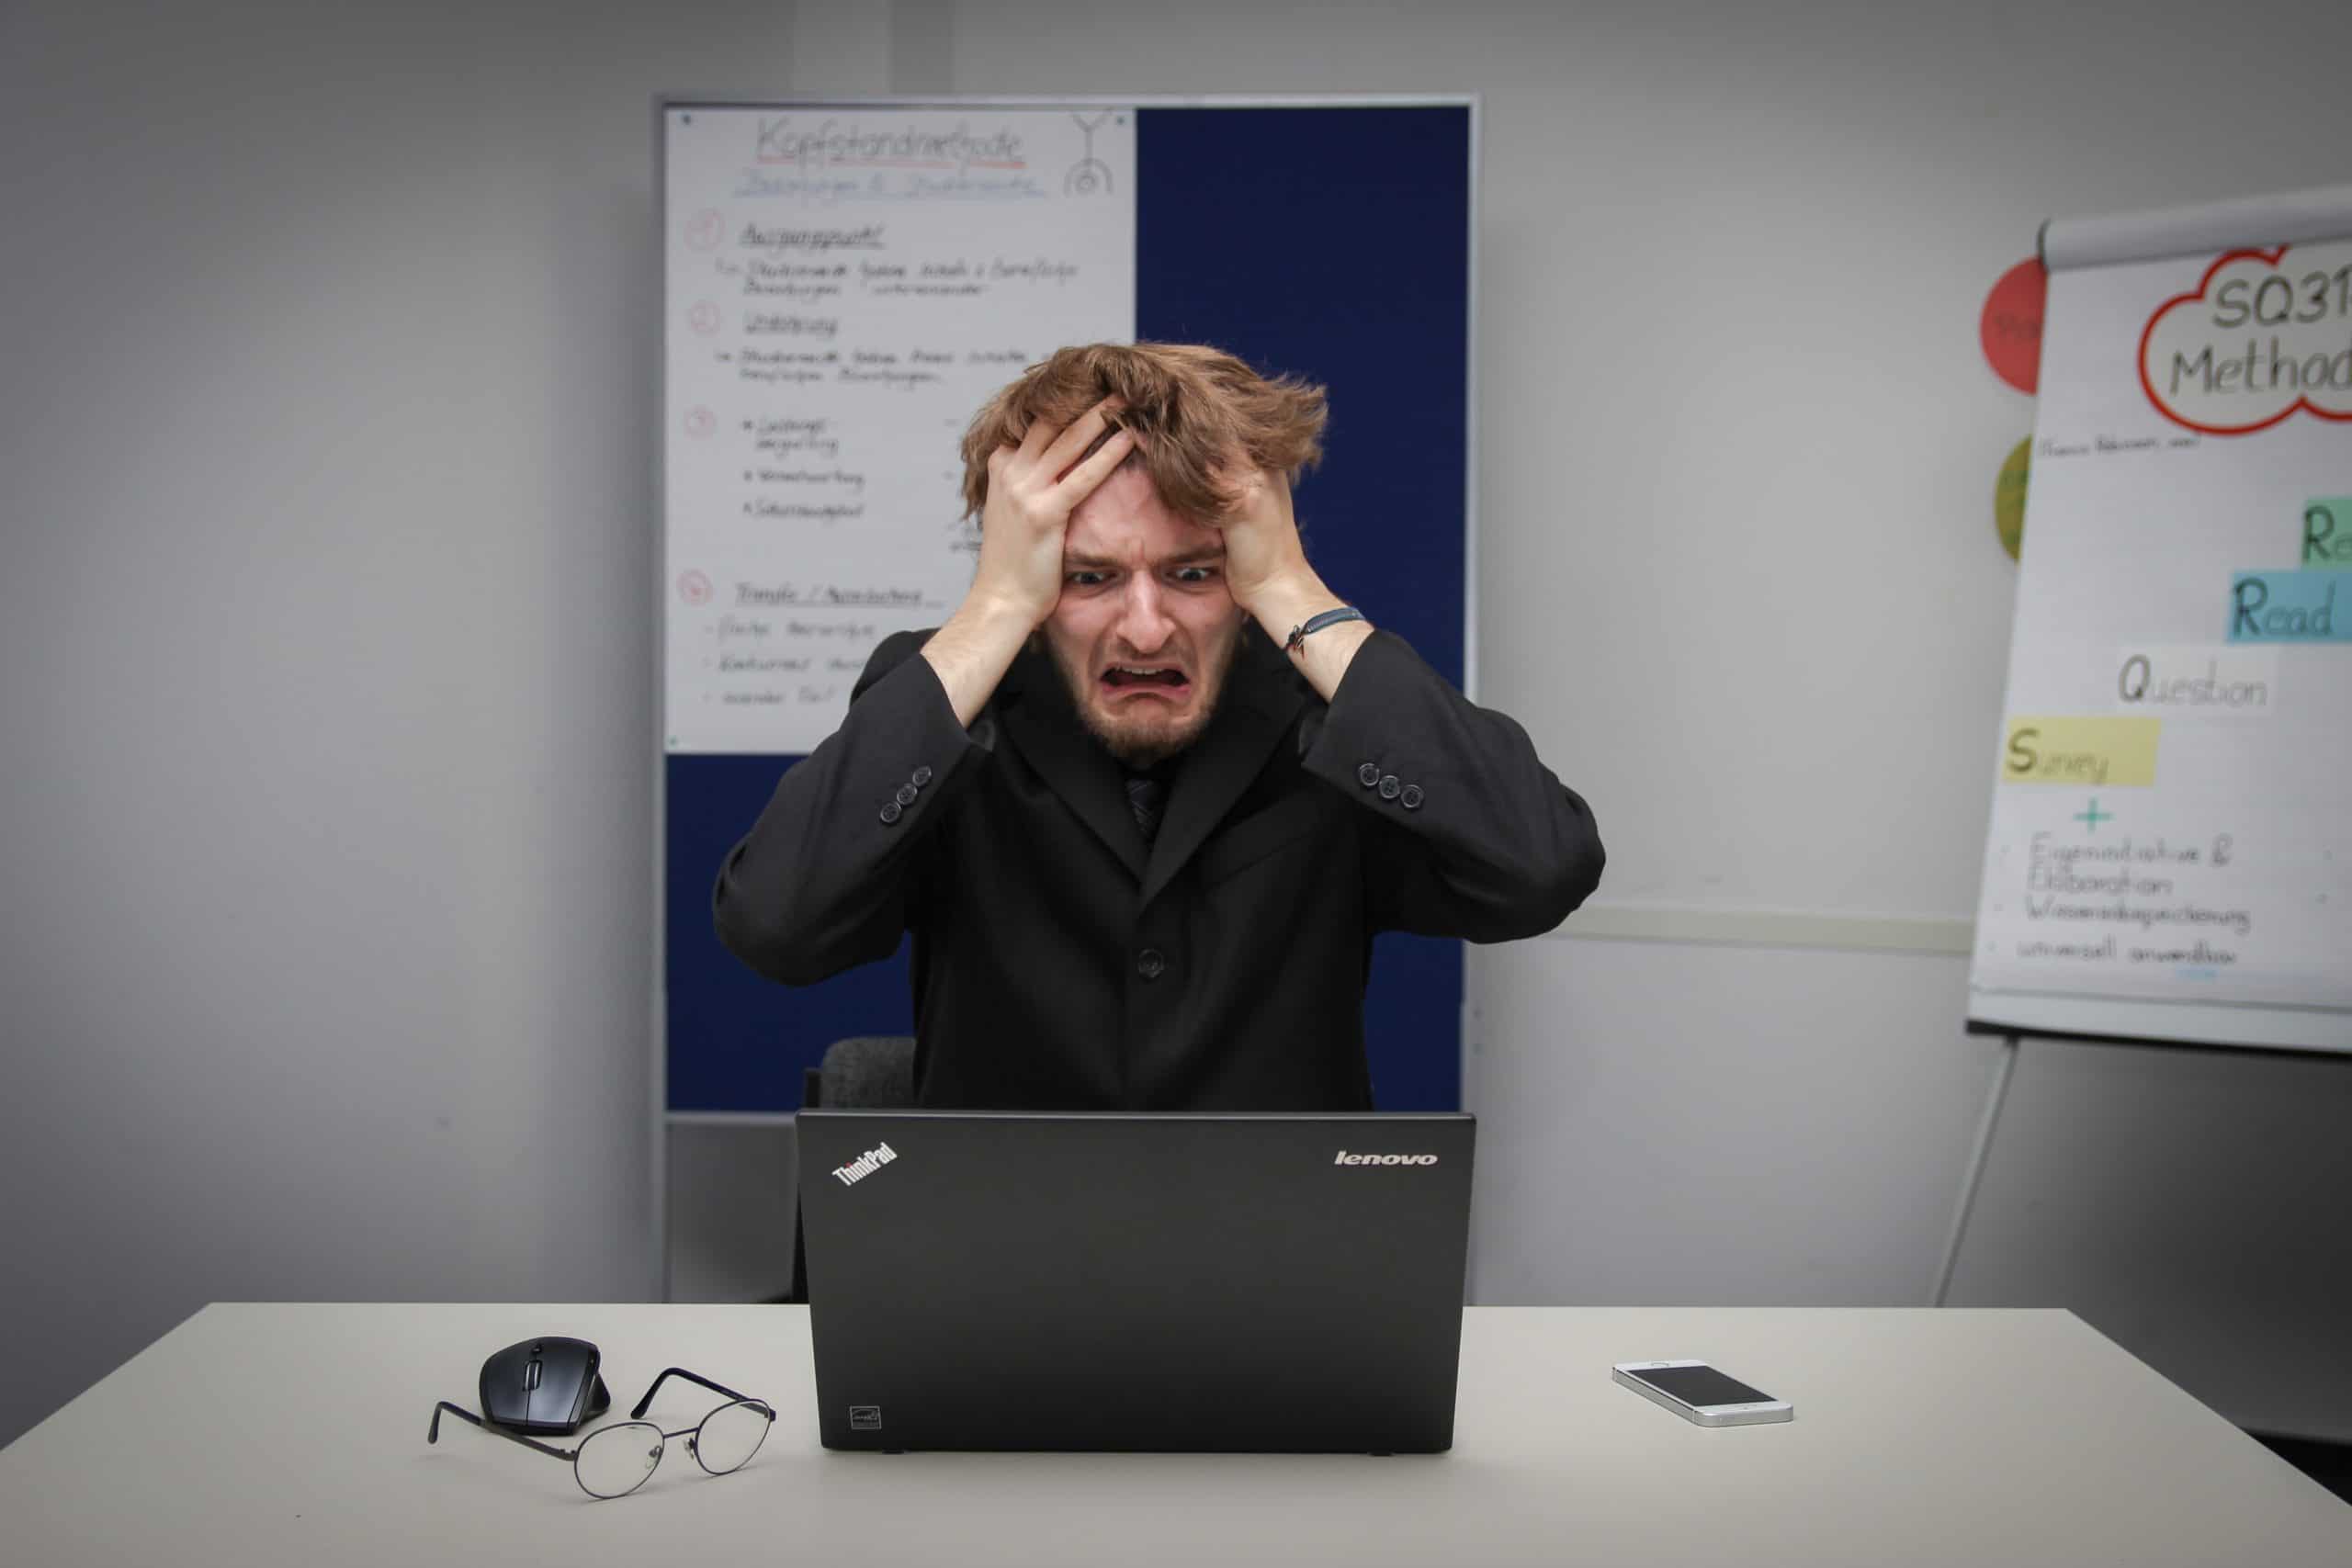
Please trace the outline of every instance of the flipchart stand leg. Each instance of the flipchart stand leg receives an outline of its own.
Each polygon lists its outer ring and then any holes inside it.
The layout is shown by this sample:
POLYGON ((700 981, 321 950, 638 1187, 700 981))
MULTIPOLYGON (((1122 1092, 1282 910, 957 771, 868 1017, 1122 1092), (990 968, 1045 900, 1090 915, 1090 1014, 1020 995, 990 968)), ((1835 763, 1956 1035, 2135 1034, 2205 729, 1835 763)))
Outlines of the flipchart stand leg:
POLYGON ((1938 1308, 1946 1304, 1966 1227, 1980 1186, 1996 1125, 2020 1049, 2020 1036, 2005 1035, 1973 1153, 1962 1183, 1951 1234, 1932 1302, 1938 1308))

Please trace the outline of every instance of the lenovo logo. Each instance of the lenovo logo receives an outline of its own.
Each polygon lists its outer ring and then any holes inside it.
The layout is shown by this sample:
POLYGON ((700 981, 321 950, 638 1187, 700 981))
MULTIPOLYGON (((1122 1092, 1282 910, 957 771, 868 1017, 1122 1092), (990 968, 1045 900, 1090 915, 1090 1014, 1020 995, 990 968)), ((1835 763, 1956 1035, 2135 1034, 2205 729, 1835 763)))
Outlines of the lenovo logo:
POLYGON ((884 1143, 850 1164, 833 1169, 831 1173, 846 1186, 851 1186, 898 1157, 888 1144, 884 1143))
POLYGON ((1439 1163, 1439 1156, 1433 1154, 1407 1155, 1388 1154, 1374 1155, 1352 1154, 1341 1149, 1335 1157, 1335 1166, 1434 1166, 1439 1163))

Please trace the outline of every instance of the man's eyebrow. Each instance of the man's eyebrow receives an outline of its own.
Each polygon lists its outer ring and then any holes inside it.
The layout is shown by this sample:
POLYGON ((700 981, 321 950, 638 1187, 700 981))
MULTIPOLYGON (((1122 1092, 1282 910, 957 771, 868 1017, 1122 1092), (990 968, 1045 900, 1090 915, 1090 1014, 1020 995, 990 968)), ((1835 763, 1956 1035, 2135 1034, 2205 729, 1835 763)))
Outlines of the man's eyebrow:
MULTIPOLYGON (((1160 568, 1180 567, 1216 563, 1224 559, 1225 548, 1221 544, 1189 550, 1162 559, 1156 564, 1160 568)), ((1062 563, 1064 570, 1121 570, 1125 564, 1120 558, 1065 551, 1062 563)))

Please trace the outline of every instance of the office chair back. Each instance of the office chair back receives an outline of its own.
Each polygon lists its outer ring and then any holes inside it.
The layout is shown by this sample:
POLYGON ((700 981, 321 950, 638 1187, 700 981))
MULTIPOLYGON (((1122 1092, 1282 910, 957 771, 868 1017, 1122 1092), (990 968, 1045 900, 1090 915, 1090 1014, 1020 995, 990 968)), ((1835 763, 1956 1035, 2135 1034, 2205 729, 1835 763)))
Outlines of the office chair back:
MULTIPOLYGON (((841 1039, 829 1045, 819 1067, 804 1070, 804 1108, 849 1109, 899 1109, 914 1104, 913 1066, 915 1040, 910 1036, 864 1036, 841 1039)), ((794 1208, 792 1279, 787 1302, 804 1302, 808 1299, 805 1254, 797 1199, 794 1208)))
POLYGON ((902 1109, 914 1103, 913 1066, 915 1041, 912 1036, 860 1036, 837 1041, 828 1047, 817 1074, 817 1094, 804 1097, 806 1105, 829 1109, 902 1109))

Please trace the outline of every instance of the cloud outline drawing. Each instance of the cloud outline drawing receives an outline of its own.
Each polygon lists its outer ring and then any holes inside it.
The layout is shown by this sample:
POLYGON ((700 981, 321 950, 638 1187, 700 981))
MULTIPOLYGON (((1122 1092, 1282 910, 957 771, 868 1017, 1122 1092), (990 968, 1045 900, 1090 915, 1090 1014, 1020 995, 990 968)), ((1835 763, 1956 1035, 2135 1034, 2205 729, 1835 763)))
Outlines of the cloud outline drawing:
MULTIPOLYGON (((2270 248, 2248 247, 2226 252, 2215 259, 2193 289, 2175 296, 2157 307, 2141 334, 2135 367, 2142 388, 2153 407, 2167 420, 2199 434, 2223 436, 2250 434, 2279 424, 2300 411, 2331 422, 2352 422, 2352 407, 2338 412, 2315 403, 2300 389, 2286 407, 2259 420, 2239 424, 2218 425, 2201 423, 2171 407, 2158 392, 2149 374, 2149 348, 2165 317, 2177 308, 2208 301, 2215 279, 2234 262, 2258 261, 2270 269, 2281 271, 2280 262, 2295 246, 2284 245, 2270 248)), ((2317 322, 2269 322, 2269 326, 2317 325, 2317 322)))

